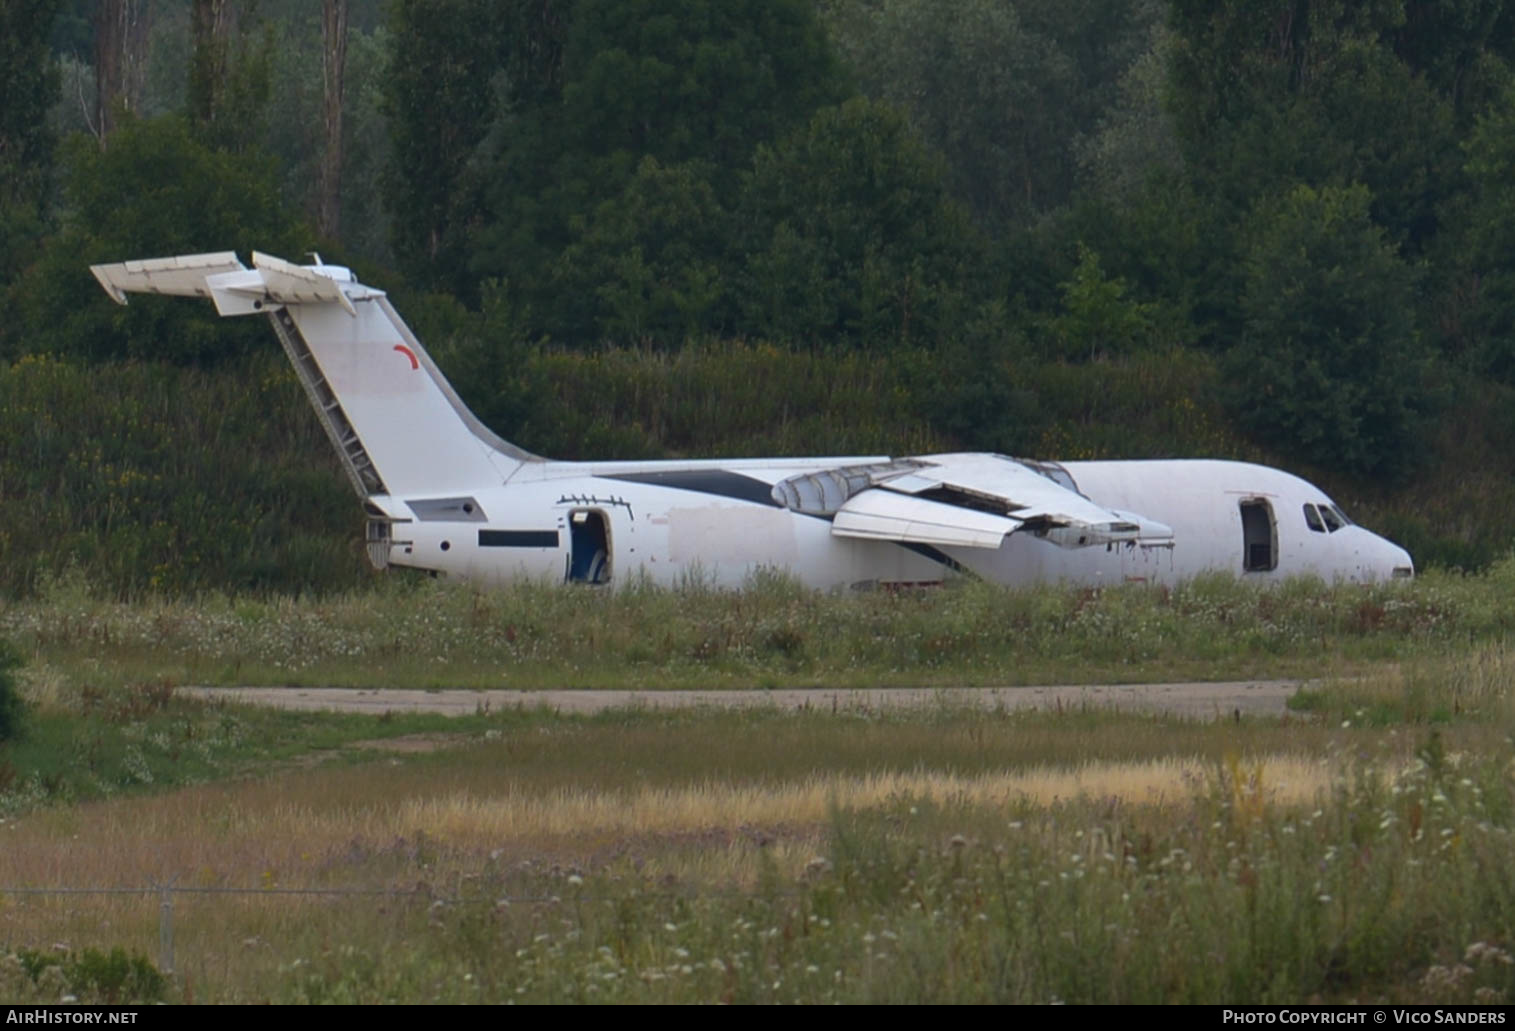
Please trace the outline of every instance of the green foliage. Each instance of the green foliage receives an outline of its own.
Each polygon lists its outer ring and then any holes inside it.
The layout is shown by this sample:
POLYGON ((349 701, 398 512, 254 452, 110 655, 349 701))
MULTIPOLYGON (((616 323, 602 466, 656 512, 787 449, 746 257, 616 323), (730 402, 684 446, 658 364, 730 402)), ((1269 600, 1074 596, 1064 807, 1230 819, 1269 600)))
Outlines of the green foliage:
MULTIPOLYGON (((400 0, 389 7, 386 38, 391 48, 383 85, 383 112, 388 120, 393 159, 384 193, 391 216, 395 255, 414 289, 448 288, 468 293, 467 254, 463 247, 472 196, 466 173, 496 111, 496 75, 503 65, 508 46, 505 31, 514 19, 502 16, 493 0, 400 0)), ((528 6, 519 2, 512 5, 513 13, 528 6)))
POLYGON ((817 107, 840 98, 831 49, 810 4, 800 0, 576 0, 565 46, 562 109, 552 116, 561 120, 567 161, 589 159, 588 174, 610 179, 610 187, 624 181, 642 156, 650 155, 667 164, 699 160, 709 163, 729 186, 733 172, 746 165, 758 144, 774 139, 802 124, 817 107))
POLYGON ((1012 454, 1036 454, 1038 438, 1048 416, 1028 375, 1030 348, 1023 335, 1007 327, 1012 324, 1002 303, 992 302, 985 304, 960 332, 934 350, 896 355, 892 362, 904 370, 910 395, 931 426, 958 447, 1012 454))
POLYGON ((1023 0, 1014 4, 983 0, 834 0, 828 5, 831 27, 864 95, 904 110, 925 141, 946 156, 945 177, 953 196, 968 206, 982 226, 998 231, 1020 227, 1068 202, 1074 181, 1076 147, 1115 97, 1115 84, 1145 47, 1148 34, 1162 20, 1159 3, 1115 5, 1057 0, 1023 0))
POLYGON ((267 134, 274 41, 272 26, 258 22, 255 4, 235 14, 221 8, 220 18, 238 18, 236 38, 213 31, 216 4, 207 0, 193 0, 192 7, 193 34, 188 73, 187 104, 189 119, 197 137, 209 146, 240 153, 256 149, 267 134))
POLYGON ((589 220, 576 220, 579 230, 573 243, 564 249, 554 269, 554 290, 577 300, 570 309, 576 323, 563 326, 572 340, 595 335, 628 342, 677 342, 721 327, 729 321, 729 258, 730 216, 723 210, 710 183, 708 165, 663 166, 652 156, 645 157, 620 195, 602 202, 589 220))
POLYGON ((741 295, 744 327, 762 336, 795 343, 837 339, 872 348, 933 345, 952 332, 962 314, 976 270, 979 242, 961 208, 945 192, 940 161, 915 138, 903 116, 888 106, 856 97, 840 106, 819 110, 807 126, 770 147, 761 147, 744 187, 741 209, 747 264, 741 295))
POLYGON ((1400 259, 1369 218, 1367 189, 1297 188, 1279 200, 1259 204, 1251 219, 1244 259, 1243 338, 1227 358, 1229 403, 1243 426, 1269 445, 1317 464, 1333 464, 1368 475, 1404 476, 1425 454, 1426 420, 1437 400, 1428 351, 1421 343, 1415 327, 1413 301, 1417 272, 1400 259))
POLYGON ((1511 87, 1478 121, 1466 143, 1467 171, 1472 183, 1464 231, 1456 240, 1462 245, 1455 265, 1462 273, 1461 284, 1471 294, 1465 340, 1456 341, 1465 352, 1463 361, 1476 373, 1491 374, 1504 383, 1515 383, 1515 264, 1510 260, 1515 251, 1515 86, 1511 87))
POLYGON ((1059 356, 1075 360, 1126 353, 1146 345, 1152 329, 1151 306, 1132 302, 1126 295, 1128 286, 1123 279, 1108 277, 1101 268, 1099 256, 1095 251, 1081 244, 1079 248, 1079 262, 1070 279, 1062 283, 1063 311, 1050 322, 1049 330, 1059 356))
POLYGON ((207 306, 145 298, 120 308, 110 302, 88 271, 89 264, 235 248, 245 259, 253 249, 298 255, 307 236, 278 191, 272 165, 253 151, 235 154, 197 142, 183 119, 167 116, 150 120, 123 120, 104 152, 84 136, 70 139, 65 151, 65 185, 68 207, 63 229, 24 278, 21 290, 28 353, 54 352, 96 360, 130 357, 172 360, 183 364, 213 362, 244 352, 267 332, 260 320, 226 323, 207 306))
MULTIPOLYGON (((604 326, 676 338, 695 324, 708 331, 721 323, 725 249, 702 214, 726 206, 756 146, 802 123, 818 105, 840 97, 834 62, 809 4, 797 0, 639 0, 633 3, 580 0, 564 13, 528 5, 447 51, 446 68, 462 63, 474 78, 468 90, 496 75, 496 91, 470 100, 465 114, 448 113, 454 98, 437 94, 453 80, 431 64, 427 53, 391 87, 400 182, 417 182, 418 198, 403 205, 422 214, 426 225, 395 224, 406 241, 402 254, 432 264, 422 279, 470 296, 480 279, 502 278, 532 311, 538 327, 558 338, 580 340, 604 326), (425 79, 412 93, 429 99, 415 104, 397 93, 411 74, 425 79), (598 256, 596 250, 619 243, 641 251, 598 256), (449 125, 447 139, 412 147, 449 125)), ((396 204, 401 220, 415 217, 396 204)))
MULTIPOLYGON (((8 819, 49 806, 60 807, 124 795, 148 793, 233 776, 255 766, 266 769, 296 758, 310 763, 342 758, 341 750, 354 743, 425 734, 476 734, 489 727, 528 723, 541 714, 515 710, 485 718, 421 713, 347 714, 312 720, 310 714, 274 709, 227 708, 184 696, 168 680, 126 681, 111 687, 98 686, 103 678, 92 674, 69 675, 48 664, 46 671, 55 687, 49 703, 35 707, 23 738, 5 744, 5 777, 0 783, 0 817, 8 819)), ((49 595, 54 611, 81 630, 101 604, 69 589, 54 589, 49 595)), ((222 596, 202 600, 200 611, 222 621, 235 620, 232 603, 222 596)), ((272 647, 290 651, 302 631, 285 624, 277 632, 295 635, 272 647)), ((119 983, 119 978, 101 972, 105 984, 119 983)), ((247 613, 247 598, 234 605, 247 613)), ((159 610, 155 616, 173 618, 167 610, 159 610)), ((246 658, 231 659, 228 670, 246 658)))
POLYGON ((92 947, 58 954, 23 948, 10 955, 0 956, 0 971, 7 972, 8 961, 16 962, 31 984, 4 983, 7 990, 27 996, 37 993, 34 1001, 56 1004, 61 995, 70 995, 82 1003, 112 1005, 161 1002, 169 986, 168 980, 149 959, 139 953, 117 946, 106 952, 92 947))
MULTIPOLYGON (((46 197, 54 141, 45 115, 58 89, 58 71, 48 51, 48 40, 57 0, 11 0, 0 8, 0 95, 6 99, 0 107, 0 213, 12 218, 18 209, 39 213, 46 197)), ((0 242, 0 280, 15 273, 11 262, 18 256, 8 229, 0 242)))
POLYGON ((14 348, 17 296, 14 280, 36 253, 46 227, 54 148, 52 128, 45 114, 58 90, 58 71, 46 45, 57 3, 51 0, 17 0, 0 5, 0 106, 0 355, 14 348))
POLYGON ((1400 58, 1391 45, 1406 24, 1402 0, 1358 4, 1335 0, 1305 4, 1285 19, 1269 3, 1235 0, 1219 5, 1181 0, 1173 4, 1176 39, 1173 62, 1174 112, 1186 159, 1205 190, 1224 197, 1238 213, 1262 195, 1284 191, 1297 183, 1341 187, 1360 182, 1371 191, 1374 217, 1396 243, 1421 248, 1435 231, 1438 207, 1458 186, 1455 139, 1456 83, 1437 84, 1400 58))
POLYGON ((22 733, 25 708, 16 679, 16 672, 22 664, 21 655, 10 645, 0 638, 0 744, 15 738, 22 733))
POLYGON ((1074 145, 1082 183, 1097 197, 1118 201, 1129 200, 1155 174, 1175 175, 1181 172, 1182 164, 1172 118, 1166 103, 1168 74, 1172 58, 1173 37, 1165 18, 1154 18, 1148 30, 1144 48, 1116 82, 1116 97, 1098 118, 1092 130, 1074 145))
POLYGON ((129 1002, 151 1002, 161 1000, 168 985, 167 978, 144 956, 117 946, 106 952, 88 947, 66 963, 70 984, 107 1004, 116 1005, 129 1002))
POLYGON ((155 588, 180 591, 235 585, 245 589, 297 590, 353 582, 364 575, 356 543, 359 516, 327 444, 282 356, 265 355, 208 374, 161 364, 107 363, 94 366, 32 356, 0 369, 0 555, 0 592, 11 596, 33 590, 45 574, 61 575, 75 565, 103 589, 123 593, 155 588))

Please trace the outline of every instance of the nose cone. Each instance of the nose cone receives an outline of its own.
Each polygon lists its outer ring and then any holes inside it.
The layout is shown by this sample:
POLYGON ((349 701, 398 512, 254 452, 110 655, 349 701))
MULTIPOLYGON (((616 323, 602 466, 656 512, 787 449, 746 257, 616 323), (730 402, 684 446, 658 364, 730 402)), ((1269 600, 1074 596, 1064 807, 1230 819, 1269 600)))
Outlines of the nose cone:
POLYGON ((1390 574, 1391 578, 1402 578, 1406 579, 1413 578, 1415 571, 1413 561, 1408 551, 1388 541, 1384 541, 1391 555, 1392 563, 1390 574))
POLYGON ((1363 579, 1372 581, 1396 579, 1408 579, 1414 577, 1414 565, 1410 554, 1403 548, 1386 539, 1364 530, 1365 536, 1369 539, 1359 551, 1363 579))

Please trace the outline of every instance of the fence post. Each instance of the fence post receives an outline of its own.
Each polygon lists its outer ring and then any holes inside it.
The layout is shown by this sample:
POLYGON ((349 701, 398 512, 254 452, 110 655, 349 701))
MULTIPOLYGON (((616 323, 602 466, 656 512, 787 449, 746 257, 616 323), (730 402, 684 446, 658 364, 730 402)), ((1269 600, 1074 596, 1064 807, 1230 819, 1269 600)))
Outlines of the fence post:
POLYGON ((166 975, 172 975, 174 970, 173 925, 173 901, 171 884, 160 884, 160 918, 159 922, 160 940, 160 968, 166 975))

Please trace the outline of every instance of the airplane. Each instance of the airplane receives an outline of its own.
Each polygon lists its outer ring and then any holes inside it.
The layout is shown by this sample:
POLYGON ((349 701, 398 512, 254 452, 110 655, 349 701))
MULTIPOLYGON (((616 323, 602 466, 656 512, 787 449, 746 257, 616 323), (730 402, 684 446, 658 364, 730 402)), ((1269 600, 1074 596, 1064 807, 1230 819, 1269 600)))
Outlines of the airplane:
POLYGON ((210 298, 221 316, 266 315, 365 509, 367 555, 375 568, 411 567, 437 575, 494 583, 528 579, 596 586, 633 582, 739 587, 760 570, 783 571, 811 588, 931 586, 964 575, 1011 585, 1056 582, 1097 586, 1133 582, 1172 584, 1213 570, 1264 583, 1307 573, 1329 581, 1369 582, 1414 576, 1407 551, 1357 525, 1319 488, 1280 469, 1219 460, 1037 461, 985 453, 724 460, 580 462, 546 460, 497 437, 470 412, 382 291, 359 283, 349 268, 321 263, 300 265, 254 251, 250 269, 231 251, 91 266, 102 287, 121 305, 132 292, 210 298))

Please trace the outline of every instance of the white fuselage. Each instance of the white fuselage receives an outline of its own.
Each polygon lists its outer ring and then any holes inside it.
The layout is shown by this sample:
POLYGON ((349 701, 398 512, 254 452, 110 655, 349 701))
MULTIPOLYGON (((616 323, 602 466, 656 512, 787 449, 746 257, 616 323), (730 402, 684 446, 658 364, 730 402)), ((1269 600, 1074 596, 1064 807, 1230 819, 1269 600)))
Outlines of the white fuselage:
MULTIPOLYGON (((1063 548, 1030 533, 1011 533, 997 549, 923 546, 835 536, 829 520, 784 508, 767 496, 773 484, 797 473, 888 460, 878 456, 801 459, 636 463, 528 462, 506 484, 473 493, 478 508, 469 521, 415 518, 393 524, 388 562, 495 584, 521 578, 557 582, 581 578, 574 575, 575 512, 594 520, 607 557, 603 583, 643 577, 668 586, 691 580, 718 586, 739 586, 757 570, 781 571, 812 587, 930 584, 964 573, 1007 584, 1062 582, 1096 585, 1135 582, 1170 584, 1211 570, 1251 580, 1275 580, 1298 575, 1363 582, 1409 575, 1413 565, 1405 550, 1355 524, 1311 530, 1303 506, 1332 504, 1324 492, 1290 473, 1248 463, 1194 460, 1064 463, 1080 492, 1104 507, 1142 513, 1173 528, 1172 540, 1063 548), (1269 522, 1268 554, 1248 568, 1243 503, 1269 522)), ((413 513, 389 500, 384 511, 402 520, 413 513)))

